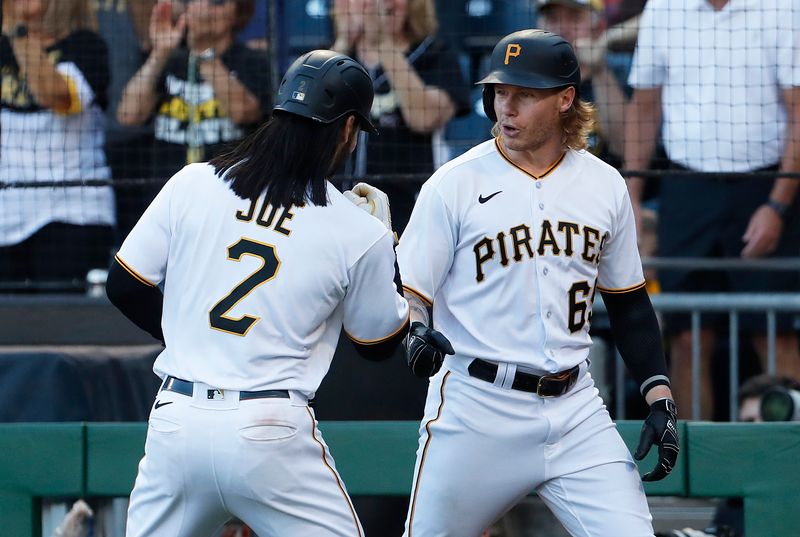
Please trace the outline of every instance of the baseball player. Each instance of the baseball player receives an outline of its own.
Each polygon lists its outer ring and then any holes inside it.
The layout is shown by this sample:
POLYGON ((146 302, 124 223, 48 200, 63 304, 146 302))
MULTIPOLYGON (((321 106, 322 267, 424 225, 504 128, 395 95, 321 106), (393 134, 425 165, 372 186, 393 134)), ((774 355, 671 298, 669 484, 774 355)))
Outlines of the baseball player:
POLYGON ((540 30, 523 30, 504 37, 492 51, 490 75, 483 79, 485 112, 495 123, 495 137, 441 167, 423 187, 398 249, 398 260, 412 321, 406 347, 410 368, 418 376, 432 375, 422 424, 405 535, 409 537, 474 537, 534 489, 572 536, 652 537, 651 518, 636 465, 614 426, 588 371, 589 333, 593 298, 599 290, 607 307, 617 345, 651 409, 643 427, 636 458, 640 459, 657 443, 660 463, 643 479, 660 480, 673 469, 678 451, 675 414, 657 321, 645 289, 631 206, 623 178, 613 169, 584 150, 594 110, 575 96, 581 73, 572 47, 560 36, 540 30))
MULTIPOLYGON (((408 306, 395 285, 394 235, 379 221, 354 205, 325 179, 355 147, 359 128, 375 132, 367 117, 373 100, 372 82, 366 71, 350 57, 329 51, 313 51, 294 61, 280 84, 273 119, 233 150, 206 163, 190 164, 170 179, 123 243, 109 274, 107 294, 126 316, 166 344, 153 369, 164 380, 151 412, 146 443, 128 512, 127 537, 206 536, 235 516, 263 537, 362 536, 363 530, 308 403, 327 373, 342 327, 364 357, 378 359, 389 356, 407 332, 408 306)), ((383 199, 364 204, 357 194, 347 194, 362 205, 387 207, 383 199)))

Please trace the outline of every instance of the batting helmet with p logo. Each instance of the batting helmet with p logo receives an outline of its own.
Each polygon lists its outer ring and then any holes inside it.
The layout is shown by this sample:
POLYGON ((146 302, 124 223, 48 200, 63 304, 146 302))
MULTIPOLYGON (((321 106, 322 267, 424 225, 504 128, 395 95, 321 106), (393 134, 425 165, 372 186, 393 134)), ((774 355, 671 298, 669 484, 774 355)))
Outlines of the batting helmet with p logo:
POLYGON ((530 29, 512 33, 500 40, 493 50, 491 57, 489 74, 477 84, 484 84, 483 97, 484 109, 487 116, 493 121, 497 120, 494 110, 494 84, 505 84, 529 88, 548 89, 580 85, 579 63, 571 45, 559 35, 539 29, 530 29))

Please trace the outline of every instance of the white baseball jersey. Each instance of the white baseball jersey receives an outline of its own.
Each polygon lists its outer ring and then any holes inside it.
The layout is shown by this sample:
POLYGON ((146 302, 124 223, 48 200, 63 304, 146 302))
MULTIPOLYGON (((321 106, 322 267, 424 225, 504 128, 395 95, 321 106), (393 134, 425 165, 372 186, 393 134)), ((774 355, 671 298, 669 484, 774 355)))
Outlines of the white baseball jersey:
POLYGON ((450 340, 457 354, 525 366, 542 372, 553 373, 571 368, 585 360, 590 347, 589 324, 595 290, 626 292, 644 285, 632 210, 624 180, 615 169, 585 151, 568 150, 542 177, 534 177, 515 165, 503 152, 497 140, 486 141, 440 168, 424 185, 397 251, 404 287, 433 305, 433 325, 450 340))
POLYGON ((329 367, 342 328, 358 343, 376 343, 396 334, 406 323, 408 306, 393 285, 394 257, 392 236, 380 222, 352 204, 333 185, 328 185, 329 204, 325 207, 310 205, 285 209, 264 204, 263 196, 255 203, 238 198, 208 163, 189 165, 170 179, 126 239, 117 256, 118 262, 143 283, 164 286, 162 325, 166 347, 154 363, 154 371, 160 376, 169 375, 226 389, 251 391, 273 389, 297 390, 312 398, 329 367))
POLYGON ((612 422, 588 372, 589 324, 595 290, 623 292, 644 286, 632 211, 623 178, 612 168, 585 151, 568 151, 539 178, 525 172, 504 155, 499 142, 491 139, 440 168, 424 185, 397 251, 404 287, 433 305, 433 325, 451 341, 456 355, 446 357, 440 371, 431 378, 420 437, 404 537, 477 535, 534 489, 571 535, 589 537, 613 535, 628 537, 653 536, 651 520, 635 464, 612 422), (517 373, 556 373, 580 364, 575 385, 562 396, 548 398, 513 388, 517 373), (497 368, 494 380, 475 378, 469 368, 475 358, 493 362, 497 368), (603 493, 598 496, 597 483, 603 483, 603 493))

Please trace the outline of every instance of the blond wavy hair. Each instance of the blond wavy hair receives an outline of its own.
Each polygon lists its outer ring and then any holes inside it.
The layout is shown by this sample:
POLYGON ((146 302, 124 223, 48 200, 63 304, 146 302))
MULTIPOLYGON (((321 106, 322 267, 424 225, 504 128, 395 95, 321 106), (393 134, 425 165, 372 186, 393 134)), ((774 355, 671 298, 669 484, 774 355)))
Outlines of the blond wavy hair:
MULTIPOLYGON (((587 149, 589 136, 594 132, 597 123, 596 116, 596 109, 593 104, 582 100, 576 96, 568 110, 560 114, 562 130, 562 145, 566 148, 577 150, 587 149)), ((496 122, 491 129, 491 134, 495 137, 501 136, 501 132, 496 122)))
POLYGON ((596 107, 591 103, 584 101, 576 96, 570 108, 565 112, 561 113, 562 125, 562 141, 565 147, 576 150, 586 149, 588 146, 588 139, 591 133, 595 130, 596 124, 596 107))
POLYGON ((438 29, 438 21, 436 13, 434 0, 408 0, 408 12, 405 27, 405 31, 406 35, 412 43, 420 42, 427 37, 436 33, 438 29))
MULTIPOLYGON (((94 10, 91 5, 89 0, 44 0, 45 5, 42 20, 43 29, 45 33, 53 37, 62 37, 80 29, 97 30, 97 21, 94 10)), ((5 1, 3 5, 3 30, 7 31, 23 21, 16 20, 13 6, 14 2, 5 1)))

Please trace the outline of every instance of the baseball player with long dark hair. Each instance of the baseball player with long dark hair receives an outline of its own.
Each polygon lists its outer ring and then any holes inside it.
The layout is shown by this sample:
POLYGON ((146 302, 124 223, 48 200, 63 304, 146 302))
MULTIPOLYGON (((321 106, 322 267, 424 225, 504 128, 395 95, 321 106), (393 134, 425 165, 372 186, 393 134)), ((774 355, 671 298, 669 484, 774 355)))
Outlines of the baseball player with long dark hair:
POLYGON ((327 372, 342 328, 362 355, 373 360, 387 357, 407 332, 408 306, 395 284, 395 258, 386 200, 370 189, 370 204, 354 193, 341 193, 326 180, 355 146, 359 128, 375 132, 367 117, 373 100, 372 82, 365 69, 349 57, 329 51, 314 51, 296 59, 281 82, 272 119, 233 150, 206 163, 188 165, 170 179, 123 243, 108 276, 108 297, 126 316, 166 344, 153 369, 164 380, 151 412, 145 448, 128 511, 127 537, 192 537, 209 535, 233 516, 243 521, 261 537, 362 536, 363 530, 308 404, 327 372), (350 203, 383 209, 384 223, 350 203))
POLYGON ((411 309, 412 326, 406 344, 408 362, 416 376, 432 375, 422 424, 405 535, 409 537, 474 537, 534 489, 573 537, 652 537, 651 518, 637 468, 599 396, 588 369, 592 304, 596 291, 602 293, 618 348, 650 407, 635 457, 641 460, 653 444, 658 445, 659 463, 644 479, 660 480, 672 470, 679 453, 675 413, 656 317, 645 288, 632 210, 624 181, 617 171, 584 150, 594 111, 575 94, 581 78, 574 50, 562 37, 540 30, 525 30, 505 36, 493 50, 490 75, 483 79, 485 112, 495 123, 495 137, 441 167, 424 185, 397 251, 401 275, 411 309))

